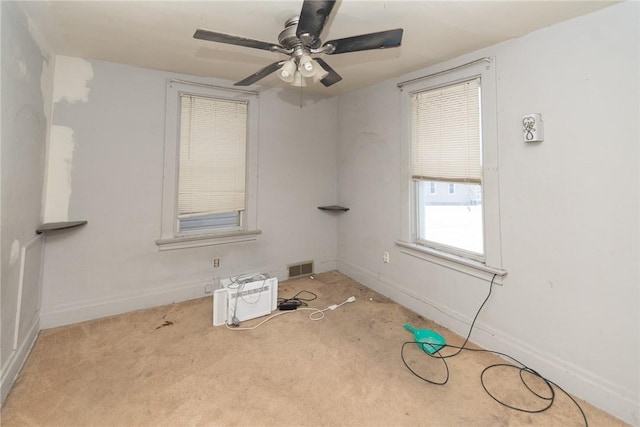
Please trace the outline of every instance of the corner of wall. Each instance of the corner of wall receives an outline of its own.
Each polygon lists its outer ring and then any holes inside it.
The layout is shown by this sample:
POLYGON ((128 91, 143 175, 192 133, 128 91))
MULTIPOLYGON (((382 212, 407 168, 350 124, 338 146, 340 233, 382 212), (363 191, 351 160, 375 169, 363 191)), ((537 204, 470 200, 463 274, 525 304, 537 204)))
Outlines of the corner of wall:
POLYGON ((22 3, 2 2, 0 7, 2 24, 3 49, 1 53, 2 61, 2 110, 4 114, 1 154, 4 158, 4 168, 0 171, 2 184, 2 200, 12 200, 12 204, 3 204, 1 208, 2 233, 0 237, 6 252, 0 253, 2 267, 1 273, 2 288, 1 309, 3 313, 0 352, 1 373, 0 378, 0 398, 3 403, 35 342, 40 328, 40 298, 41 294, 44 239, 39 235, 33 236, 41 220, 45 150, 48 118, 46 104, 47 93, 42 86, 42 76, 50 58, 42 38, 31 25, 22 3))

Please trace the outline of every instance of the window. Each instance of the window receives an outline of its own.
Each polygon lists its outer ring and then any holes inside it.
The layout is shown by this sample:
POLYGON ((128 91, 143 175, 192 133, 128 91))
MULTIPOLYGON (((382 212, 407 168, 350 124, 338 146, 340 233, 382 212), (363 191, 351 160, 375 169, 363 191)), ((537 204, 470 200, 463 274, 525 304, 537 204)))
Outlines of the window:
POLYGON ((167 86, 162 225, 162 236, 156 242, 161 250, 253 240, 261 232, 256 229, 257 149, 257 99, 254 93, 171 80, 167 86))
POLYGON ((223 229, 236 229, 242 226, 242 217, 245 207, 245 167, 247 124, 247 102, 197 96, 183 93, 180 97, 179 160, 178 185, 178 233, 223 229))
POLYGON ((412 116, 411 120, 412 172, 416 194, 417 242, 426 245, 444 246, 447 250, 464 251, 466 256, 480 259, 484 254, 482 212, 481 200, 473 204, 471 194, 475 194, 482 181, 480 78, 471 79, 414 93, 411 97, 412 116), (438 197, 427 197, 434 194, 432 188, 436 182, 442 182, 449 190, 438 197), (466 187, 468 197, 457 197, 454 193, 454 181, 466 187))
POLYGON ((487 273, 507 274, 501 268, 498 162, 496 120, 495 72, 492 59, 485 58, 422 78, 399 84, 402 89, 403 147, 407 183, 405 189, 403 210, 406 221, 402 228, 402 238, 397 243, 405 253, 467 272, 474 270, 479 277, 487 278, 487 273))

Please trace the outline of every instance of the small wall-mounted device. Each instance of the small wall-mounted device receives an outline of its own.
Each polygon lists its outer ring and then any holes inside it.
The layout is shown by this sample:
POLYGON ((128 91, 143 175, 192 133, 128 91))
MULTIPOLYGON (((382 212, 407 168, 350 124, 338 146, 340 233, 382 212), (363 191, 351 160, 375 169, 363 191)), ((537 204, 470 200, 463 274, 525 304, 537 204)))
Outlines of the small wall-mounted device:
POLYGON ((526 115, 522 117, 523 141, 525 142, 542 142, 544 139, 544 129, 542 119, 540 113, 536 113, 532 114, 526 115))

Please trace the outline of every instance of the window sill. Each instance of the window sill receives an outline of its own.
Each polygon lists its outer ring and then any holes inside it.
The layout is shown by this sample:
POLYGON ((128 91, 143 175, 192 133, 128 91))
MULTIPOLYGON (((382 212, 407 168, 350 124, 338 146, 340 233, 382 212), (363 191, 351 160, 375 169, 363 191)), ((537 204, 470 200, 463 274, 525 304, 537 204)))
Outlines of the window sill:
POLYGON ((395 244, 401 247, 400 251, 405 254, 475 277, 483 280, 490 281, 493 279, 494 284, 502 285, 503 278, 507 275, 507 271, 502 269, 488 266, 480 262, 468 259, 431 248, 415 244, 402 241, 396 241, 395 244))
POLYGON ((160 251, 191 248, 226 244, 252 241, 256 240, 258 235, 261 234, 261 230, 252 230, 248 231, 240 231, 214 235, 210 234, 206 235, 201 235, 187 236, 155 240, 160 251))

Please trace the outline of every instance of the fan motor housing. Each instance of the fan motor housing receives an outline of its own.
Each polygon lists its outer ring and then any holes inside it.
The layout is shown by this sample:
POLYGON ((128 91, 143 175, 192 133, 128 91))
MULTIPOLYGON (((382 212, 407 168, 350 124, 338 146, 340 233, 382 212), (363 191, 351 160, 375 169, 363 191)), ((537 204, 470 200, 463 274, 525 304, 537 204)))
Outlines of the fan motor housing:
POLYGON ((297 45, 301 45, 301 40, 296 36, 297 26, 300 17, 296 16, 289 19, 285 23, 285 29, 279 34, 278 38, 280 45, 286 48, 293 48, 297 45))
POLYGON ((314 48, 318 44, 319 40, 314 38, 310 40, 306 40, 312 36, 305 34, 302 35, 302 40, 297 35, 297 29, 299 21, 299 16, 295 16, 285 21, 285 29, 279 34, 278 39, 281 46, 286 49, 294 49, 293 56, 299 57, 306 53, 309 54, 309 48, 314 48))

